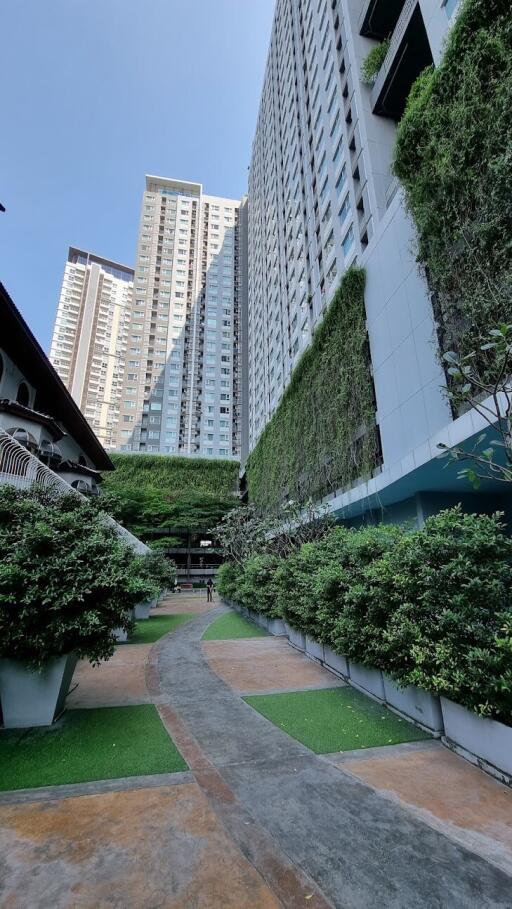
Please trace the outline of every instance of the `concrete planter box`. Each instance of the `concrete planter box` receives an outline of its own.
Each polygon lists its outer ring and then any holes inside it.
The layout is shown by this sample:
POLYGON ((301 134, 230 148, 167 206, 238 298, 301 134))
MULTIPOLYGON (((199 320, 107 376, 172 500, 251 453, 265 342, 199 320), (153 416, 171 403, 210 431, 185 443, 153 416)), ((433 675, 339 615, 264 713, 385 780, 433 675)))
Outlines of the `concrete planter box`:
POLYGON ((270 634, 277 636, 286 635, 286 630, 284 621, 280 619, 268 619, 267 629, 270 634))
POLYGON ((478 716, 466 708, 453 702, 445 697, 441 697, 441 703, 446 737, 453 743, 459 746, 477 759, 473 762, 483 761, 510 777, 512 776, 512 727, 491 719, 478 716))
POLYGON ((349 671, 351 683, 355 687, 362 691, 371 695, 380 701, 384 701, 385 697, 383 680, 381 671, 361 665, 363 664, 356 663, 351 660, 349 662, 349 671))
POLYGON ((72 654, 51 659, 42 672, 33 671, 27 668, 23 661, 4 659, 0 660, 0 695, 4 724, 5 728, 20 728, 34 726, 49 726, 64 708, 65 699, 68 693, 77 660, 77 658, 72 654))
POLYGON ((401 713, 414 720, 438 735, 442 734, 444 728, 440 701, 439 697, 414 686, 408 686, 400 689, 395 682, 385 674, 383 675, 385 698, 387 703, 401 713))
POLYGON ((156 605, 156 601, 157 600, 153 599, 140 604, 136 605, 134 612, 134 618, 137 620, 144 620, 149 618, 150 609, 156 605))
POLYGON ((295 629, 287 623, 285 623, 286 632, 288 636, 290 644, 299 650, 304 651, 306 646, 305 637, 303 633, 295 629))
POLYGON ((305 642, 305 647, 306 653, 318 661, 323 662, 324 660, 324 645, 319 643, 308 635, 306 635, 305 642))
POLYGON ((345 678, 349 678, 349 666, 348 661, 345 656, 336 654, 331 648, 324 644, 324 662, 326 667, 345 678))
MULTIPOLYGON (((126 643, 128 634, 123 628, 118 628, 114 630, 115 639, 119 643, 126 643)), ((128 617, 132 620, 134 619, 134 609, 132 609, 127 612, 128 617)))

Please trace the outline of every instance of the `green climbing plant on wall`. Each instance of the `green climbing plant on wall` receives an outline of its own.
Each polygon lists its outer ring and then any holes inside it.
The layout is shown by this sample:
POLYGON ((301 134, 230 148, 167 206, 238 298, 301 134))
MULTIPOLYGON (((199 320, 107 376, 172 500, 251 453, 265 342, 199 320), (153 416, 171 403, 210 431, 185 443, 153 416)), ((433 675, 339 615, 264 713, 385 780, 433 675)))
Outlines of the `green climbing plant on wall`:
POLYGON ((441 352, 454 349, 461 358, 477 349, 479 372, 485 377, 488 370, 488 357, 479 342, 496 324, 512 322, 512 18, 509 0, 465 0, 448 38, 443 57, 438 67, 424 72, 413 86, 405 113, 398 127, 394 169, 405 188, 408 207, 416 224, 419 244, 418 259, 424 266, 433 295, 433 304, 438 325, 441 352))
POLYGON ((370 368, 364 301, 365 275, 363 269, 351 268, 345 275, 322 322, 316 332, 309 348, 305 351, 295 369, 282 399, 249 458, 247 468, 249 500, 264 509, 273 509, 286 498, 301 502, 318 498, 370 474, 379 461, 379 441, 375 418, 374 394, 370 368))

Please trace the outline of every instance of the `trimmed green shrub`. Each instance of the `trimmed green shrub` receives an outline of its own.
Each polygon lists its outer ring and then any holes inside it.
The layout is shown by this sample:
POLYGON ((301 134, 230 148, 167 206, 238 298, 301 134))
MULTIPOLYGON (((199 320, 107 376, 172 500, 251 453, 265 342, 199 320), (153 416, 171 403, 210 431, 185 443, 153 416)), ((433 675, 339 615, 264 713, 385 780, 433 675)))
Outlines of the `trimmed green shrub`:
POLYGON ((73 652, 94 663, 112 656, 115 646, 114 629, 121 628, 130 631, 134 626, 126 614, 133 606, 154 596, 154 583, 140 570, 143 559, 133 551, 104 519, 96 505, 74 495, 57 497, 43 489, 19 490, 9 486, 0 486, 0 550, 2 554, 0 565, 0 656, 26 661, 35 668, 42 668, 50 658, 73 652))
POLYGON ((219 568, 216 577, 216 587, 221 596, 229 600, 236 601, 238 594, 238 586, 242 578, 243 570, 240 565, 230 562, 224 562, 219 568))
POLYGON ((506 629, 512 624, 512 541, 505 533, 498 516, 464 514, 459 506, 429 518, 421 530, 403 534, 383 556, 369 565, 360 584, 349 590, 345 598, 345 607, 336 624, 334 642, 339 651, 387 671, 401 685, 413 685, 444 695, 481 714, 512 722, 512 639, 506 629))
POLYGON ((304 544, 284 561, 278 571, 276 581, 279 613, 289 624, 316 639, 322 641, 322 620, 319 608, 318 592, 315 588, 315 583, 319 574, 330 566, 337 564, 347 546, 347 538, 352 532, 342 527, 336 527, 321 540, 304 544))
POLYGON ((247 481, 250 501, 265 510, 273 510, 286 498, 302 503, 310 499, 316 501, 323 495, 370 475, 379 462, 379 445, 378 430, 375 424, 375 407, 367 338, 364 299, 365 275, 362 269, 351 268, 346 272, 323 320, 317 329, 310 347, 304 352, 292 375, 290 382, 275 412, 250 455, 247 464, 247 481))
POLYGON ((318 640, 333 647, 337 651, 364 663, 375 665, 373 660, 375 644, 373 628, 367 628, 362 620, 354 622, 353 634, 350 638, 350 655, 346 647, 346 640, 339 644, 339 627, 348 615, 356 591, 365 588, 366 571, 385 553, 393 551, 398 541, 406 531, 397 525, 379 524, 346 531, 334 557, 318 570, 313 579, 313 597, 317 605, 318 640))
POLYGON ((381 68, 390 46, 390 41, 387 39, 382 42, 371 49, 362 64, 361 71, 361 77, 363 82, 368 85, 372 85, 381 68))
POLYGON ((277 600, 276 573, 282 561, 278 556, 267 554, 260 554, 251 557, 246 563, 237 587, 237 600, 242 605, 254 610, 270 618, 279 618, 281 614, 278 607, 277 600))
POLYGON ((405 188, 408 207, 416 224, 419 245, 418 258, 424 266, 433 295, 433 302, 442 352, 453 350, 462 356, 478 350, 478 369, 484 377, 487 371, 487 359, 480 349, 481 338, 497 324, 512 322, 512 118, 512 18, 509 0, 465 0, 448 37, 443 58, 439 66, 422 74, 412 89, 406 111, 398 127, 394 169, 405 188))
POLYGON ((136 570, 140 578, 154 586, 156 597, 165 589, 173 589, 176 583, 177 574, 175 564, 158 551, 153 551, 137 558, 136 570))
POLYGON ((319 541, 306 543, 285 558, 259 554, 247 560, 244 566, 223 565, 222 584, 228 597, 266 614, 285 618, 291 625, 356 662, 384 670, 402 686, 413 685, 446 696, 480 714, 512 724, 512 541, 506 534, 498 516, 464 514, 459 506, 428 519, 421 531, 390 525, 369 526, 358 530, 337 527, 319 541))

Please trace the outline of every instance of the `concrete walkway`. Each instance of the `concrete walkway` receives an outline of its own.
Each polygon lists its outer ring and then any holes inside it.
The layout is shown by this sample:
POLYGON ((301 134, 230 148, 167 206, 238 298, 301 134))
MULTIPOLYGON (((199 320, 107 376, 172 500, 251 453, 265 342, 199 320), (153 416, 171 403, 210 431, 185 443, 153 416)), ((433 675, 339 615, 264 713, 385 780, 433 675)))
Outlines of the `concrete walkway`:
POLYGON ((191 613, 195 618, 155 644, 119 647, 114 663, 95 669, 79 667, 79 686, 73 695, 77 706, 153 701, 190 768, 190 772, 0 794, 0 906, 10 909, 49 907, 149 907, 153 909, 295 909, 302 906, 328 909, 512 909, 512 792, 433 741, 318 757, 255 712, 240 696, 248 693, 334 687, 335 677, 293 650, 283 639, 256 638, 225 642, 201 642, 203 631, 226 608, 216 604, 208 610, 199 596, 182 594, 169 601, 161 610, 191 613))

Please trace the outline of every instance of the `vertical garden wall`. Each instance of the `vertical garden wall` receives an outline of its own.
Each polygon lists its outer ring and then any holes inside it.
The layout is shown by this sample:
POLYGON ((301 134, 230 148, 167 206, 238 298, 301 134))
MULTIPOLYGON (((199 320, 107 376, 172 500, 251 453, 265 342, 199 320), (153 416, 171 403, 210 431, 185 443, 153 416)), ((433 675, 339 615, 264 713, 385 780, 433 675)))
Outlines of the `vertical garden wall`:
POLYGON ((104 491, 111 496, 111 510, 129 529, 145 541, 150 543, 159 539, 168 542, 169 547, 184 545, 179 535, 186 537, 192 534, 205 534, 220 521, 223 515, 238 504, 237 494, 239 466, 238 462, 224 460, 114 453, 112 457, 116 470, 104 477, 104 491))
MULTIPOLYGON (((461 355, 474 351, 487 331, 498 323, 512 321, 512 18, 510 0, 464 0, 458 17, 449 35, 441 64, 434 70, 425 71, 413 87, 405 114, 399 125, 395 157, 395 172, 405 187, 407 203, 417 228, 419 244, 418 257, 424 266, 433 295, 434 308, 439 329, 441 351, 455 350, 461 355)), ((481 371, 486 374, 485 353, 479 353, 481 371)))
POLYGON ((317 329, 310 347, 303 354, 293 373, 289 384, 275 412, 250 455, 247 466, 249 500, 264 509, 273 509, 286 497, 302 503, 309 498, 316 499, 371 473, 379 461, 380 446, 375 419, 374 394, 367 337, 364 298, 365 276, 362 269, 351 268, 345 275, 321 324, 317 329))

